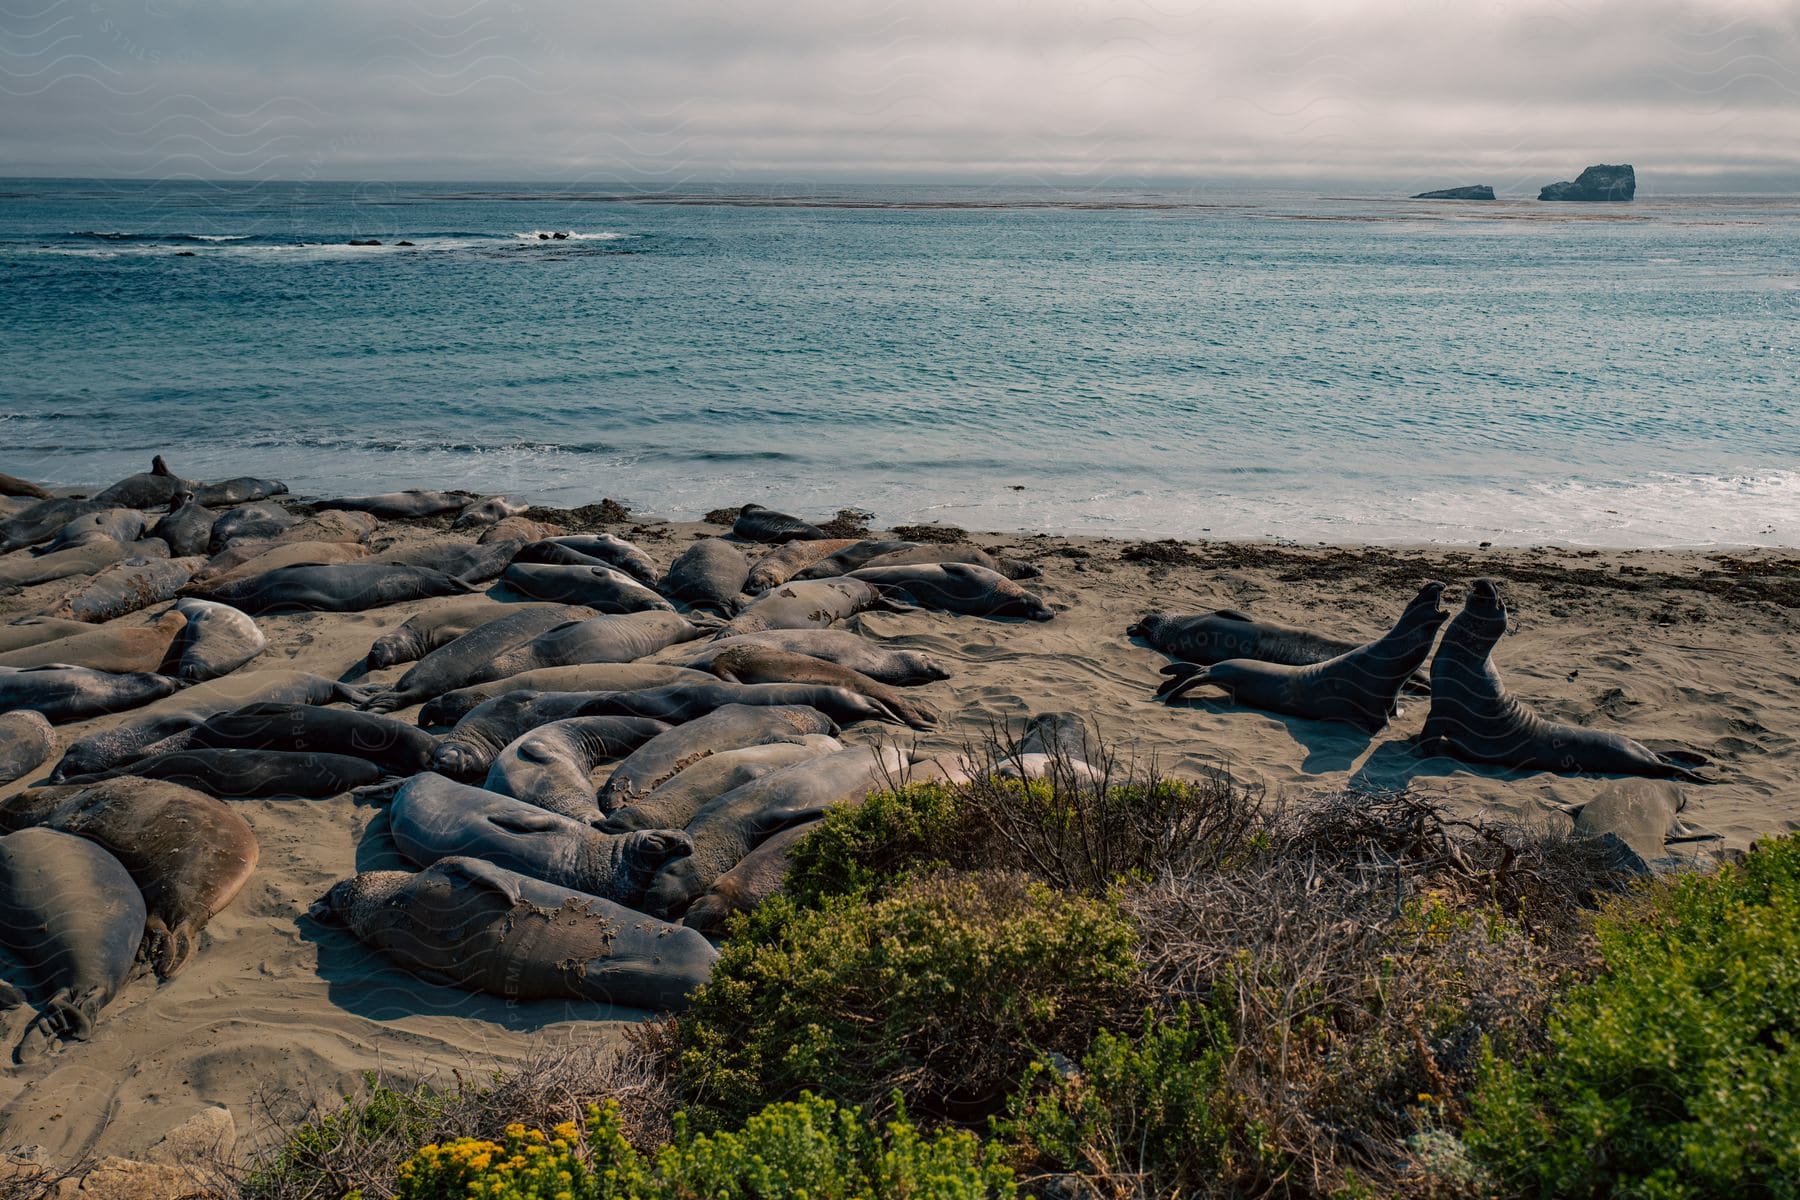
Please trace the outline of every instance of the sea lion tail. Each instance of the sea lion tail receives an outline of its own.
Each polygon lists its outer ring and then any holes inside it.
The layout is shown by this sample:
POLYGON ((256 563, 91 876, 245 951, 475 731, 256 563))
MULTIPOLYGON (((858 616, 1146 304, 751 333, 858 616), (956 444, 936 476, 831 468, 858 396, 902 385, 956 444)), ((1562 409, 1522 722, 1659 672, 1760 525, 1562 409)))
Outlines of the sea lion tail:
POLYGON ((148 962, 159 980, 169 980, 184 967, 195 951, 191 933, 184 925, 171 929, 160 917, 152 916, 147 922, 139 957, 148 962))
POLYGON ((1699 769, 1711 765, 1710 758, 1697 752, 1684 750, 1654 752, 1671 777, 1694 783, 1707 784, 1718 783, 1717 779, 1699 773, 1699 769))
POLYGON ((1157 688, 1155 695, 1166 703, 1171 703, 1192 689, 1210 682, 1211 666, 1192 663, 1173 663, 1163 669, 1162 673, 1167 676, 1157 688))
POLYGON ((61 1040, 88 1041, 92 1035, 95 1015, 106 999, 98 988, 92 988, 78 994, 64 987, 48 999, 26 1030, 14 1053, 15 1062, 21 1064, 29 1062, 50 1050, 61 1040))

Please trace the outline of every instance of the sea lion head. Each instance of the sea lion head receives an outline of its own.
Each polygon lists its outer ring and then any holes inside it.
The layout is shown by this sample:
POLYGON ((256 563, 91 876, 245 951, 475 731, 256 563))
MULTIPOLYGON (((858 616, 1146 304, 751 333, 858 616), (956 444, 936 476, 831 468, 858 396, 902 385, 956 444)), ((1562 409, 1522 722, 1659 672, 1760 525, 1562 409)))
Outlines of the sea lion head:
POLYGON ((1440 603, 1447 584, 1434 580, 1427 582, 1407 607, 1402 618, 1404 622, 1420 621, 1434 630, 1443 624, 1451 615, 1440 603))
POLYGON ((1471 583, 1464 607, 1446 636, 1453 637, 1459 642, 1484 653, 1492 648, 1505 633, 1507 626, 1507 611, 1500 594, 1497 581, 1491 578, 1478 578, 1471 583))

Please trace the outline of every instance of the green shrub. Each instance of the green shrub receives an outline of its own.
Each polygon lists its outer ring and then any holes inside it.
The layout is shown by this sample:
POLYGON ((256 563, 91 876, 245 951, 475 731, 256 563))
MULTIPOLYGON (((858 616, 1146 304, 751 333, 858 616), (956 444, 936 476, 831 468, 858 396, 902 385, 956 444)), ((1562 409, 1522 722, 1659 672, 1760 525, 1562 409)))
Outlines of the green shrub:
POLYGON ((457 1096, 419 1084, 403 1089, 386 1085, 373 1073, 367 1074, 359 1097, 344 1097, 341 1105, 291 1129, 276 1150, 253 1168, 238 1186, 244 1200, 289 1200, 296 1197, 335 1200, 364 1186, 370 1161, 392 1162, 438 1130, 447 1109, 457 1103, 457 1096))
POLYGON ((928 876, 903 882, 878 900, 859 895, 825 897, 817 909, 804 909, 785 896, 768 901, 743 921, 680 1023, 676 1080, 696 1120, 714 1127, 742 1119, 772 1099, 790 1098, 805 1089, 878 1110, 896 1091, 907 1104, 939 1113, 982 1115, 996 1109, 1039 1049, 1079 1054, 1097 1029, 1127 1003, 1134 1005, 1133 931, 1112 900, 1062 894, 1014 873, 928 876))
POLYGON ((1600 920, 1597 934, 1607 973, 1570 990, 1552 1011, 1548 1050, 1519 1063, 1491 1053, 1484 1061, 1466 1139, 1477 1156, 1524 1190, 1559 1197, 1634 1196, 1657 1198, 1757 1195, 1800 1196, 1800 837, 1791 835, 1753 850, 1740 865, 1659 887, 1637 904, 1614 904, 1600 920))
POLYGON ((1217 1015, 1183 1005, 1167 1020, 1157 1021, 1146 1012, 1144 1032, 1136 1039, 1102 1031, 1073 1074, 1041 1059, 1028 1071, 1023 1088, 1009 1102, 1007 1119, 998 1125, 998 1134, 1015 1145, 1023 1163, 1042 1170, 1090 1174, 1117 1183, 1128 1179, 1138 1186, 1120 1189, 1157 1195, 1190 1195, 1214 1188, 1231 1170, 1234 1123, 1225 1072, 1232 1053, 1230 1034, 1217 1015))
POLYGON ((639 1155, 622 1134, 616 1104, 590 1110, 585 1139, 572 1123, 547 1133, 509 1126, 501 1142, 471 1138, 422 1147, 399 1171, 396 1200, 701 1200, 771 1200, 776 1197, 804 1197, 815 1200, 983 1200, 1016 1195, 1010 1171, 970 1133, 948 1133, 927 1139, 901 1113, 879 1130, 856 1112, 806 1094, 797 1102, 772 1105, 749 1119, 741 1129, 712 1135, 690 1135, 679 1121, 675 1140, 652 1156, 639 1155))

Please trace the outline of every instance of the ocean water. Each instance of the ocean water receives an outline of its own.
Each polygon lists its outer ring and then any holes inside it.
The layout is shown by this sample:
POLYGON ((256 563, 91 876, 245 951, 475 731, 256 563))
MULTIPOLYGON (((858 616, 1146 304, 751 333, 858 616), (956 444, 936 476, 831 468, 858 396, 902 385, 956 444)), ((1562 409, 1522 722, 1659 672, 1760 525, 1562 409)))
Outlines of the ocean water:
POLYGON ((653 192, 502 185, 118 183, 0 180, 0 470, 63 483, 96 483, 142 468, 157 451, 189 477, 271 474, 312 495, 451 485, 565 505, 609 497, 673 518, 751 499, 817 516, 854 504, 888 522, 942 520, 972 528, 1327 541, 1551 542, 1620 546, 1800 543, 1800 199, 1645 196, 1630 205, 1463 204, 1243 191, 1061 191, 1043 188, 700 188, 653 192))

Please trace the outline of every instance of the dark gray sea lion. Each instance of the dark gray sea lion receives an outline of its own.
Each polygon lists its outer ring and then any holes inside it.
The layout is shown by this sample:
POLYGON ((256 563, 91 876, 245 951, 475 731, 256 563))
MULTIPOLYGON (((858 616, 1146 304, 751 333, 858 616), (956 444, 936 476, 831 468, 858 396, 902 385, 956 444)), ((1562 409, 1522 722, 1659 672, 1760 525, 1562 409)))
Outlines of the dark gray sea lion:
POLYGON ((583 605, 606 615, 656 610, 673 611, 673 606, 661 596, 623 572, 604 566, 579 566, 532 563, 514 563, 501 575, 501 582, 516 593, 533 599, 583 605))
POLYGON ((82 515, 107 509, 113 506, 100 501, 69 498, 54 498, 41 501, 0 522, 0 555, 34 545, 53 536, 70 521, 82 515))
POLYGON ((717 681, 706 684, 681 685, 624 692, 590 694, 582 715, 618 714, 646 717, 675 724, 687 723, 728 704, 813 707, 842 725, 868 719, 903 724, 896 714, 871 698, 841 688, 819 685, 778 683, 745 685, 717 681))
POLYGON ((326 565, 299 565, 280 568, 220 587, 208 585, 204 597, 221 601, 252 614, 300 611, 352 612, 434 597, 467 594, 479 589, 462 579, 426 568, 374 562, 355 562, 326 565))
POLYGON ((49 721, 40 713, 28 710, 0 711, 0 785, 10 783, 27 775, 45 762, 54 750, 57 737, 49 721))
POLYGON ((598 827, 603 831, 619 833, 642 829, 682 829, 708 803, 731 790, 775 770, 847 748, 833 736, 818 734, 805 736, 794 741, 774 742, 721 751, 684 768, 639 800, 610 814, 598 827))
POLYGON ((797 844, 820 825, 819 819, 792 825, 770 836, 733 867, 715 879, 710 888, 687 908, 681 924, 711 936, 722 934, 729 916, 750 910, 782 891, 791 867, 792 853, 797 844))
POLYGON ((556 720, 521 734, 497 753, 483 784, 489 790, 586 823, 598 820, 603 811, 597 803, 592 773, 599 764, 633 755, 640 747, 637 727, 620 725, 616 716, 602 715, 556 720))
POLYGON ((486 543, 473 543, 451 539, 443 541, 397 547, 372 556, 371 561, 395 563, 431 568, 473 582, 483 582, 499 577, 512 562, 522 543, 497 541, 486 543))
POLYGON ((832 805, 860 803, 870 791, 897 781, 906 766, 906 756, 894 747, 859 747, 807 761, 767 774, 715 799, 685 827, 693 843, 693 852, 664 866, 647 890, 641 908, 665 919, 678 917, 723 874, 739 863, 766 838, 788 826, 818 818, 832 805))
POLYGON ((896 552, 920 547, 923 543, 899 539, 862 539, 833 552, 811 565, 797 572, 792 578, 797 581, 836 578, 861 567, 874 558, 896 552))
POLYGON ((366 698, 369 690, 305 672, 274 670, 238 673, 190 687, 151 703, 120 724, 87 735, 72 745, 56 768, 55 778, 103 772, 147 753, 181 748, 194 728, 212 715, 265 701, 320 705, 337 702, 357 703, 366 698))
POLYGON ((217 516, 214 511, 198 503, 191 492, 184 492, 177 495, 169 512, 161 518, 150 531, 150 536, 162 540, 173 556, 205 555, 211 547, 211 532, 217 516))
POLYGON ((36 484, 5 473, 0 473, 0 496, 17 497, 26 497, 36 499, 48 499, 52 494, 36 484))
POLYGON ((952 673, 936 660, 922 652, 884 647, 880 642, 847 630, 831 629, 802 629, 794 630, 769 630, 717 639, 682 657, 682 665, 707 670, 718 655, 740 645, 762 645, 807 655, 848 667, 874 680, 896 686, 912 686, 950 678, 952 673))
POLYGON ((379 712, 394 711, 432 698, 442 693, 504 672, 504 656, 546 633, 584 619, 585 607, 546 605, 508 606, 501 614, 427 654, 394 685, 372 697, 367 706, 379 712))
POLYGON ((529 504, 512 501, 506 497, 497 495, 473 502, 463 508, 452 525, 453 530, 491 526, 508 517, 521 516, 529 510, 529 504))
POLYGON ((739 611, 715 636, 722 638, 774 629, 822 629, 855 614, 867 611, 913 612, 912 607, 889 597, 873 584, 852 578, 781 584, 739 611))
POLYGON ((122 543, 103 537, 97 537, 70 548, 39 556, 17 555, 0 558, 0 588, 29 586, 79 576, 91 576, 114 564, 136 558, 168 557, 166 545, 160 541, 122 543))
MULTIPOLYGON (((15 1052, 16 1061, 27 1061, 61 1038, 88 1041, 98 1012, 118 993, 133 965, 145 931, 146 911, 142 895, 123 865, 102 847, 79 836, 40 828, 29 828, 0 837, 0 942, 22 965, 38 1013, 15 1052)), ((0 1001, 10 989, 0 982, 0 1001)), ((13 1003, 26 998, 12 991, 13 1003)))
POLYGON ((237 477, 212 483, 200 483, 192 486, 191 490, 197 503, 206 506, 238 505, 288 493, 289 487, 281 481, 246 477, 237 477))
POLYGON ((364 561, 370 556, 367 547, 351 543, 299 542, 293 543, 258 542, 239 545, 213 555, 183 590, 183 594, 202 596, 282 567, 301 565, 323 565, 364 561))
POLYGON ((144 536, 146 525, 145 515, 140 510, 114 507, 86 513, 71 520, 58 529, 53 536, 38 549, 38 553, 51 553, 76 546, 96 537, 106 538, 122 543, 135 542, 144 536))
POLYGON ((380 636, 372 644, 365 661, 372 670, 410 661, 415 661, 493 621, 525 611, 552 610, 565 615, 564 620, 576 620, 599 614, 570 606, 532 603, 504 604, 482 595, 439 606, 415 615, 393 630, 380 636))
POLYGON ((1216 686, 1227 691, 1235 704, 1316 720, 1342 721, 1370 733, 1380 730, 1393 715, 1401 688, 1430 654, 1438 629, 1450 616, 1440 605, 1444 584, 1434 581, 1425 584, 1388 634, 1367 645, 1320 663, 1300 667, 1239 658, 1209 665, 1189 664, 1163 681, 1156 694, 1171 703, 1197 686, 1216 686))
POLYGON ((620 763, 596 794, 590 789, 590 802, 607 814, 646 799, 649 793, 685 769, 717 753, 777 742, 795 742, 812 735, 835 735, 839 727, 824 714, 810 707, 727 704, 691 721, 678 725, 643 744, 620 763))
POLYGON ((0 654, 92 631, 93 627, 84 622, 38 616, 33 616, 0 626, 0 654))
POLYGON ((1088 722, 1074 712, 1061 711, 1036 714, 1029 720, 1019 742, 1019 751, 1024 754, 1039 753, 1070 762, 1092 763, 1102 756, 1103 748, 1088 722))
POLYGON ((160 674, 146 673, 121 674, 73 666, 49 665, 30 668, 0 668, 0 711, 23 708, 38 711, 53 724, 61 724, 103 714, 127 711, 175 691, 176 682, 160 674))
POLYGON ((754 564, 743 586, 743 591, 753 595, 758 595, 793 578, 829 556, 858 544, 858 539, 797 539, 768 552, 754 564))
MULTIPOLYGON (((1209 664, 1238 658, 1300 666, 1326 661, 1355 649, 1364 643, 1322 635, 1301 627, 1253 618, 1242 611, 1227 609, 1189 615, 1175 615, 1151 611, 1127 629, 1127 635, 1142 638, 1155 649, 1187 663, 1209 664)), ((1428 678, 1422 671, 1409 681, 1408 690, 1426 691, 1428 678)))
POLYGON ((191 489, 194 485, 182 479, 169 470, 162 457, 154 456, 150 471, 130 476, 104 489, 92 498, 98 503, 140 509, 167 507, 179 491, 191 489))
POLYGON ((407 775, 428 769, 439 739, 415 726, 367 712, 294 703, 263 702, 212 715, 194 728, 187 748, 270 750, 292 752, 319 750, 367 760, 395 774, 407 775))
POLYGON ((387 769, 367 759, 336 753, 243 749, 207 749, 191 747, 152 754, 107 771, 84 775, 64 775, 61 782, 84 785, 125 776, 164 780, 220 797, 239 798, 297 797, 322 798, 373 785, 391 774, 387 769))
POLYGON ((982 567, 1014 580, 1039 577, 1043 572, 1033 564, 1021 560, 998 557, 978 546, 968 543, 932 543, 914 546, 874 556, 860 566, 857 570, 878 569, 886 567, 937 564, 963 563, 982 567))
POLYGON ((673 561, 660 585, 666 593, 694 607, 711 609, 728 616, 737 611, 750 567, 744 555, 735 545, 720 538, 705 538, 695 542, 673 561))
POLYGON ((827 536, 821 529, 796 517, 752 503, 744 505, 734 523, 732 532, 736 537, 748 541, 775 544, 785 543, 797 539, 822 539, 827 536))
POLYGON ((1522 769, 1572 773, 1623 774, 1711 782, 1694 769, 1708 764, 1706 757, 1690 751, 1657 752, 1624 735, 1546 720, 1508 693, 1489 657, 1507 628, 1506 608, 1493 579, 1475 579, 1463 609, 1449 624, 1431 667, 1432 704, 1419 740, 1423 749, 1475 762, 1493 763, 1522 769))
POLYGON ((84 633, 50 642, 0 654, 0 667, 27 668, 60 664, 116 673, 147 672, 171 673, 163 669, 186 624, 186 618, 180 613, 168 611, 147 624, 129 627, 113 624, 97 627, 89 625, 84 633))
POLYGON ((368 872, 337 884, 309 911, 313 919, 346 925, 361 941, 384 951, 396 964, 430 982, 521 1000, 565 998, 653 1010, 685 1009, 689 994, 707 979, 718 954, 699 932, 662 922, 606 900, 533 879, 475 858, 448 858, 418 873, 368 872))
POLYGON ((131 559, 109 566, 75 587, 45 609, 42 615, 98 623, 118 618, 173 598, 206 560, 197 556, 177 559, 131 559))
POLYGON ((173 649, 173 674, 187 683, 204 682, 235 671, 256 657, 266 648, 267 639, 251 617, 229 605, 192 598, 176 600, 174 611, 186 619, 186 624, 177 637, 173 649))
MULTIPOLYGON (((613 567, 648 585, 654 586, 661 575, 655 564, 642 549, 630 541, 610 534, 597 533, 593 534, 556 536, 536 544, 541 548, 545 546, 553 546, 580 554, 601 564, 613 567)), ((521 561, 557 561, 551 558, 537 559, 525 559, 521 561)))
POLYGON ((409 779, 399 790, 388 810, 391 836, 401 853, 414 864, 425 868, 444 858, 463 856, 483 860, 532 878, 627 905, 636 905, 653 876, 670 861, 691 851, 687 835, 675 830, 638 831, 621 835, 603 833, 583 822, 519 799, 459 783, 429 772, 409 779))
POLYGON ((685 683, 708 683, 709 674, 682 667, 651 663, 599 663, 541 668, 447 692, 425 703, 417 719, 422 726, 452 725, 483 702, 514 691, 571 692, 629 691, 685 683))
POLYGON ((298 525, 302 519, 275 501, 261 501, 232 507, 216 518, 209 534, 209 546, 215 552, 222 550, 237 542, 271 539, 298 525))
POLYGON ((711 658, 707 669, 725 681, 743 684, 788 683, 816 684, 845 689, 872 698, 914 729, 927 729, 937 724, 936 714, 924 706, 908 700, 894 689, 850 668, 807 655, 756 644, 737 644, 711 658))
POLYGON ((259 858, 259 844, 250 826, 236 811, 216 798, 169 782, 128 778, 103 782, 88 788, 52 788, 23 794, 0 806, 0 820, 11 827, 39 826, 88 839, 104 848, 126 869, 142 895, 147 914, 139 954, 163 980, 175 976, 191 957, 198 935, 210 919, 230 905, 252 874, 259 858))
MULTIPOLYGON (((617 693, 553 693, 513 692, 481 704, 461 719, 441 741, 430 764, 433 770, 460 779, 479 779, 487 773, 499 753, 521 735, 550 722, 584 716, 612 714, 585 711, 598 696, 602 708, 610 708, 617 693)), ((621 715, 608 736, 612 744, 627 752, 670 727, 666 721, 621 715)))
POLYGON ((478 498, 471 493, 458 491, 446 492, 408 490, 400 492, 370 496, 343 498, 321 501, 317 507, 324 509, 340 509, 367 513, 384 519, 424 517, 459 511, 478 498))
POLYGON ((970 563, 922 563, 903 566, 863 567, 845 577, 878 587, 886 594, 906 597, 927 609, 986 617, 1020 617, 1044 622, 1055 617, 1052 608, 1039 596, 998 572, 970 563))

